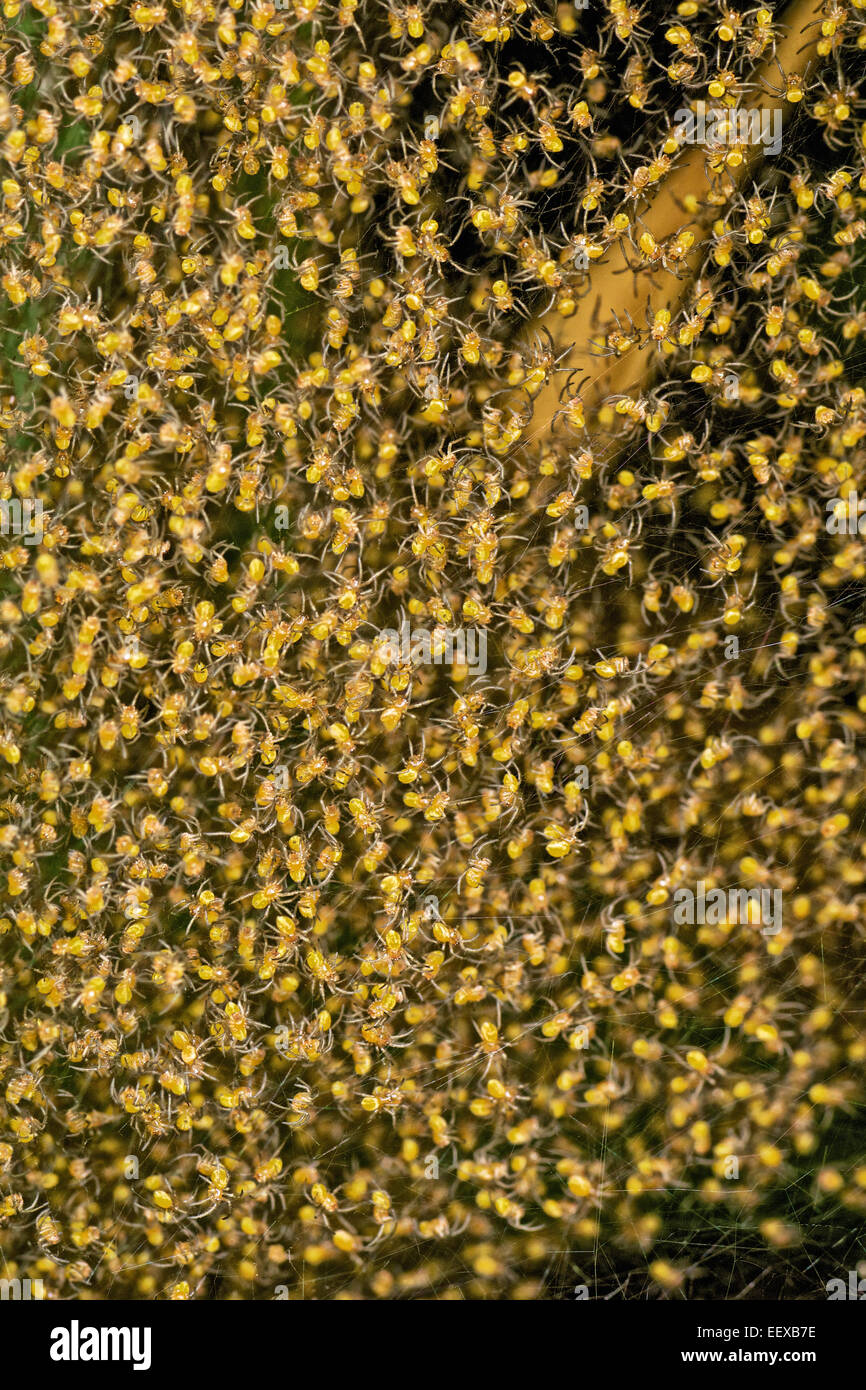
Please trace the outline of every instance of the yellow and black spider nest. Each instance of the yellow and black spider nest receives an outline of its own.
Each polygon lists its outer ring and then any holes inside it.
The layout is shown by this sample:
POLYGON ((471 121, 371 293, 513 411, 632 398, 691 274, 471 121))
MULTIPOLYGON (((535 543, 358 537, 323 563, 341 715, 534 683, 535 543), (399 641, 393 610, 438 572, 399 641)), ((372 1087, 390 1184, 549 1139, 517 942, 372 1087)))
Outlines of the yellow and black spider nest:
POLYGON ((0 727, 0 1251, 6 1276, 37 1278, 57 1298, 560 1298, 586 1283, 591 1294, 814 1296, 853 1259, 866 1205, 863 1106, 866 550, 856 520, 866 477, 864 388, 866 177, 863 3, 730 8, 723 3, 437 4, 3 1, 0 34, 0 492, 3 502, 0 727), (781 151, 682 145, 680 113, 698 105, 782 112, 781 151), (674 921, 676 894, 699 887, 783 895, 780 920, 674 921), (406 628, 441 644, 472 628, 487 662, 420 660, 382 635, 406 628))

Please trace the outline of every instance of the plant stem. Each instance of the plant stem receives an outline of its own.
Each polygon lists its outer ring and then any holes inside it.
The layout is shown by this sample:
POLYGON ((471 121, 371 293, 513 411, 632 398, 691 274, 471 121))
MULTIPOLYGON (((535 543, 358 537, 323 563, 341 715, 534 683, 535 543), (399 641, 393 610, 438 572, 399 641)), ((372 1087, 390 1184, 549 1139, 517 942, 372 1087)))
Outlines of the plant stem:
MULTIPOLYGON (((600 355, 598 341, 612 322, 612 309, 624 326, 631 321, 642 328, 657 310, 667 307, 674 318, 702 265, 713 224, 761 159, 761 144, 751 146, 743 163, 735 170, 727 169, 723 183, 707 174, 705 149, 699 144, 691 145, 672 171, 657 185, 639 219, 641 229, 649 231, 658 244, 680 232, 690 230, 695 238, 679 275, 661 268, 630 269, 621 241, 592 270, 592 289, 578 304, 574 315, 565 319, 553 309, 539 324, 550 332, 561 360, 554 379, 538 391, 530 434, 534 440, 550 435, 563 390, 564 371, 581 383, 580 393, 588 418, 608 396, 629 393, 645 385, 659 359, 656 344, 651 340, 628 350, 621 356, 600 355), (698 212, 685 212, 685 198, 697 199, 698 212)), ((794 0, 783 17, 787 32, 776 44, 774 56, 757 70, 752 80, 756 90, 746 107, 751 111, 791 107, 777 91, 786 76, 803 72, 815 58, 823 6, 822 0, 794 0)))

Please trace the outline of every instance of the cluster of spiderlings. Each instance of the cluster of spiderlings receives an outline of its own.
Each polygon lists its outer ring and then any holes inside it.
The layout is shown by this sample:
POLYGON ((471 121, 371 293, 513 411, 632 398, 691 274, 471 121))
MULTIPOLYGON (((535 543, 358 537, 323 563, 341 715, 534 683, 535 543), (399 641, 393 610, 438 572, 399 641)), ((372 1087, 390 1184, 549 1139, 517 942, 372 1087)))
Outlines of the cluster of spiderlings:
POLYGON ((640 223, 647 198, 676 160, 675 111, 696 102, 737 104, 780 34, 780 8, 590 0, 588 5, 272 0, 3 0, 0 36, 0 497, 42 506, 39 536, 3 536, 0 606, 0 1249, 5 1274, 39 1278, 56 1298, 544 1298, 591 1292, 819 1291, 866 1210, 862 1072, 866 547, 825 520, 866 490, 866 392, 857 384, 866 330, 864 0, 828 0, 810 81, 779 71, 788 112, 783 147, 719 204, 705 263, 693 277, 677 236, 659 246, 640 223), (554 378, 555 349, 536 321, 568 323, 612 248, 626 244, 638 273, 681 265, 682 304, 640 320, 598 318, 605 352, 655 345, 655 374, 590 417, 573 391, 552 432, 533 427, 533 397, 554 378), (698 884, 783 892, 783 923, 672 924, 674 893, 698 884), (486 634, 487 670, 406 660, 381 638, 404 623, 440 633, 470 626, 486 634))

